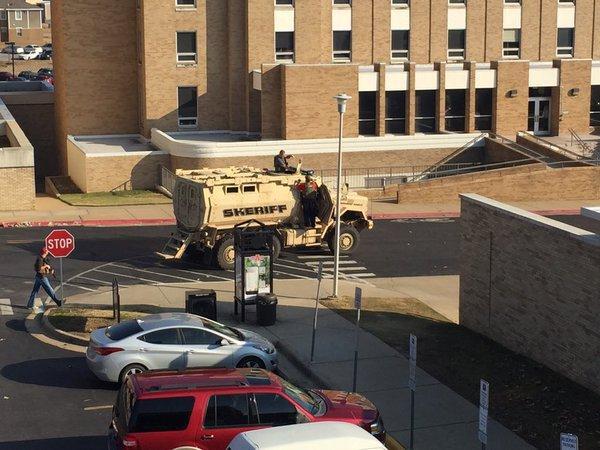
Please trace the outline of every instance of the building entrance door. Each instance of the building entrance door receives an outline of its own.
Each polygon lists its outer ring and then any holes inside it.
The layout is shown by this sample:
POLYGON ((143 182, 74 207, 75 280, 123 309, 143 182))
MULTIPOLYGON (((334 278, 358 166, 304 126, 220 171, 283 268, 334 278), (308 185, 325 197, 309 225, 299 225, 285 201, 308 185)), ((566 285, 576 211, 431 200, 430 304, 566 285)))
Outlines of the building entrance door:
POLYGON ((529 97, 528 116, 528 131, 532 132, 536 135, 550 135, 550 107, 551 97, 529 97))

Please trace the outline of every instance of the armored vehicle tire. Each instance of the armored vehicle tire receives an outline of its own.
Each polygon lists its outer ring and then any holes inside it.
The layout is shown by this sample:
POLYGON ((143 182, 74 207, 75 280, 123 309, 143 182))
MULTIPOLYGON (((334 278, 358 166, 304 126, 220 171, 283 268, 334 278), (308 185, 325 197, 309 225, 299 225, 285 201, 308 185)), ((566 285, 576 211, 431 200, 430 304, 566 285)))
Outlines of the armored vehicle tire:
MULTIPOLYGON (((340 228, 340 254, 350 254, 354 252, 358 246, 360 242, 360 235, 358 231, 353 227, 349 225, 341 223, 340 228)), ((329 235, 327 241, 329 249, 333 254, 335 251, 335 231, 332 231, 329 235)))
POLYGON ((234 267, 235 257, 234 239, 233 236, 227 236, 220 240, 217 246, 215 251, 216 255, 216 260, 219 267, 225 270, 233 270, 234 267))

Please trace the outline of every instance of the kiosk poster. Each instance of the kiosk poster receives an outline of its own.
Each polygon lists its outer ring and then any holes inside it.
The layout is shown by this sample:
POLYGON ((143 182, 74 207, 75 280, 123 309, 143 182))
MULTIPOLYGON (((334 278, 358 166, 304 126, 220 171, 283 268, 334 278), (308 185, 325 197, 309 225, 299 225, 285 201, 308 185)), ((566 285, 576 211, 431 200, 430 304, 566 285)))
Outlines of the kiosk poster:
POLYGON ((270 255, 258 255, 244 256, 244 263, 245 285, 245 300, 253 300, 258 294, 271 292, 271 288, 270 255))

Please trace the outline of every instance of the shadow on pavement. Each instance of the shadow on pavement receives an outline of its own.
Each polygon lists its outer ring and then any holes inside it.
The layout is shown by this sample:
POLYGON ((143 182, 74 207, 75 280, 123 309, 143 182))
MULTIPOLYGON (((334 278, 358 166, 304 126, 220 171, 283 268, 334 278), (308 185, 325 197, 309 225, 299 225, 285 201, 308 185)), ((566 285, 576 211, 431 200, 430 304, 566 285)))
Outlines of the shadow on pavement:
POLYGON ((18 383, 46 386, 79 389, 90 389, 115 390, 119 387, 115 384, 103 382, 97 379, 89 370, 86 365, 85 358, 81 357, 73 357, 69 358, 59 358, 37 359, 11 364, 3 367, 0 373, 3 377, 18 383))
POLYGON ((26 332, 25 321, 21 319, 12 319, 5 322, 6 327, 14 331, 21 332, 26 332))
POLYGON ((63 450, 66 448, 73 450, 105 450, 107 446, 107 440, 106 436, 84 436, 80 437, 71 437, 57 438, 41 439, 22 441, 0 442, 0 450, 63 450))

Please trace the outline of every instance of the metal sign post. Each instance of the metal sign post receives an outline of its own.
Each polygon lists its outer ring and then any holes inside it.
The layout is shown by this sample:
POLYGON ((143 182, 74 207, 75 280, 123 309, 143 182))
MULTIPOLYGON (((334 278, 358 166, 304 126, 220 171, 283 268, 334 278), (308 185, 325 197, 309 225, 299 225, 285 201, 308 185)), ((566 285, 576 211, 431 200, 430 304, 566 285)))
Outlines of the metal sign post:
POLYGON ((480 397, 479 420, 479 427, 478 436, 481 443, 482 450, 486 450, 487 440, 487 425, 488 421, 489 399, 489 383, 482 379, 480 382, 480 397))
POLYGON ((416 372, 417 350, 417 338, 414 334, 410 334, 409 341, 409 386, 411 393, 411 404, 410 408, 411 412, 410 423, 410 437, 409 446, 410 450, 413 450, 414 446, 414 396, 416 388, 416 372))
POLYGON ((355 290, 355 300, 354 305, 357 312, 356 326, 355 335, 355 348, 354 357, 353 380, 353 387, 352 391, 355 392, 357 391, 357 373, 358 367, 359 345, 360 317, 361 317, 362 291, 362 289, 357 287, 355 290))
POLYGON ((560 438, 560 450, 577 450, 579 449, 578 442, 578 437, 575 435, 568 433, 561 433, 560 438))
POLYGON ((318 281, 316 296, 314 316, 313 323, 312 340, 311 345, 311 351, 310 362, 313 363, 314 361, 315 342, 317 325, 319 304, 320 298, 320 290, 322 278, 323 268, 323 263, 319 262, 317 277, 318 281))
POLYGON ((113 307, 113 319, 116 319, 116 323, 120 323, 120 297, 118 279, 114 277, 112 285, 113 307))

